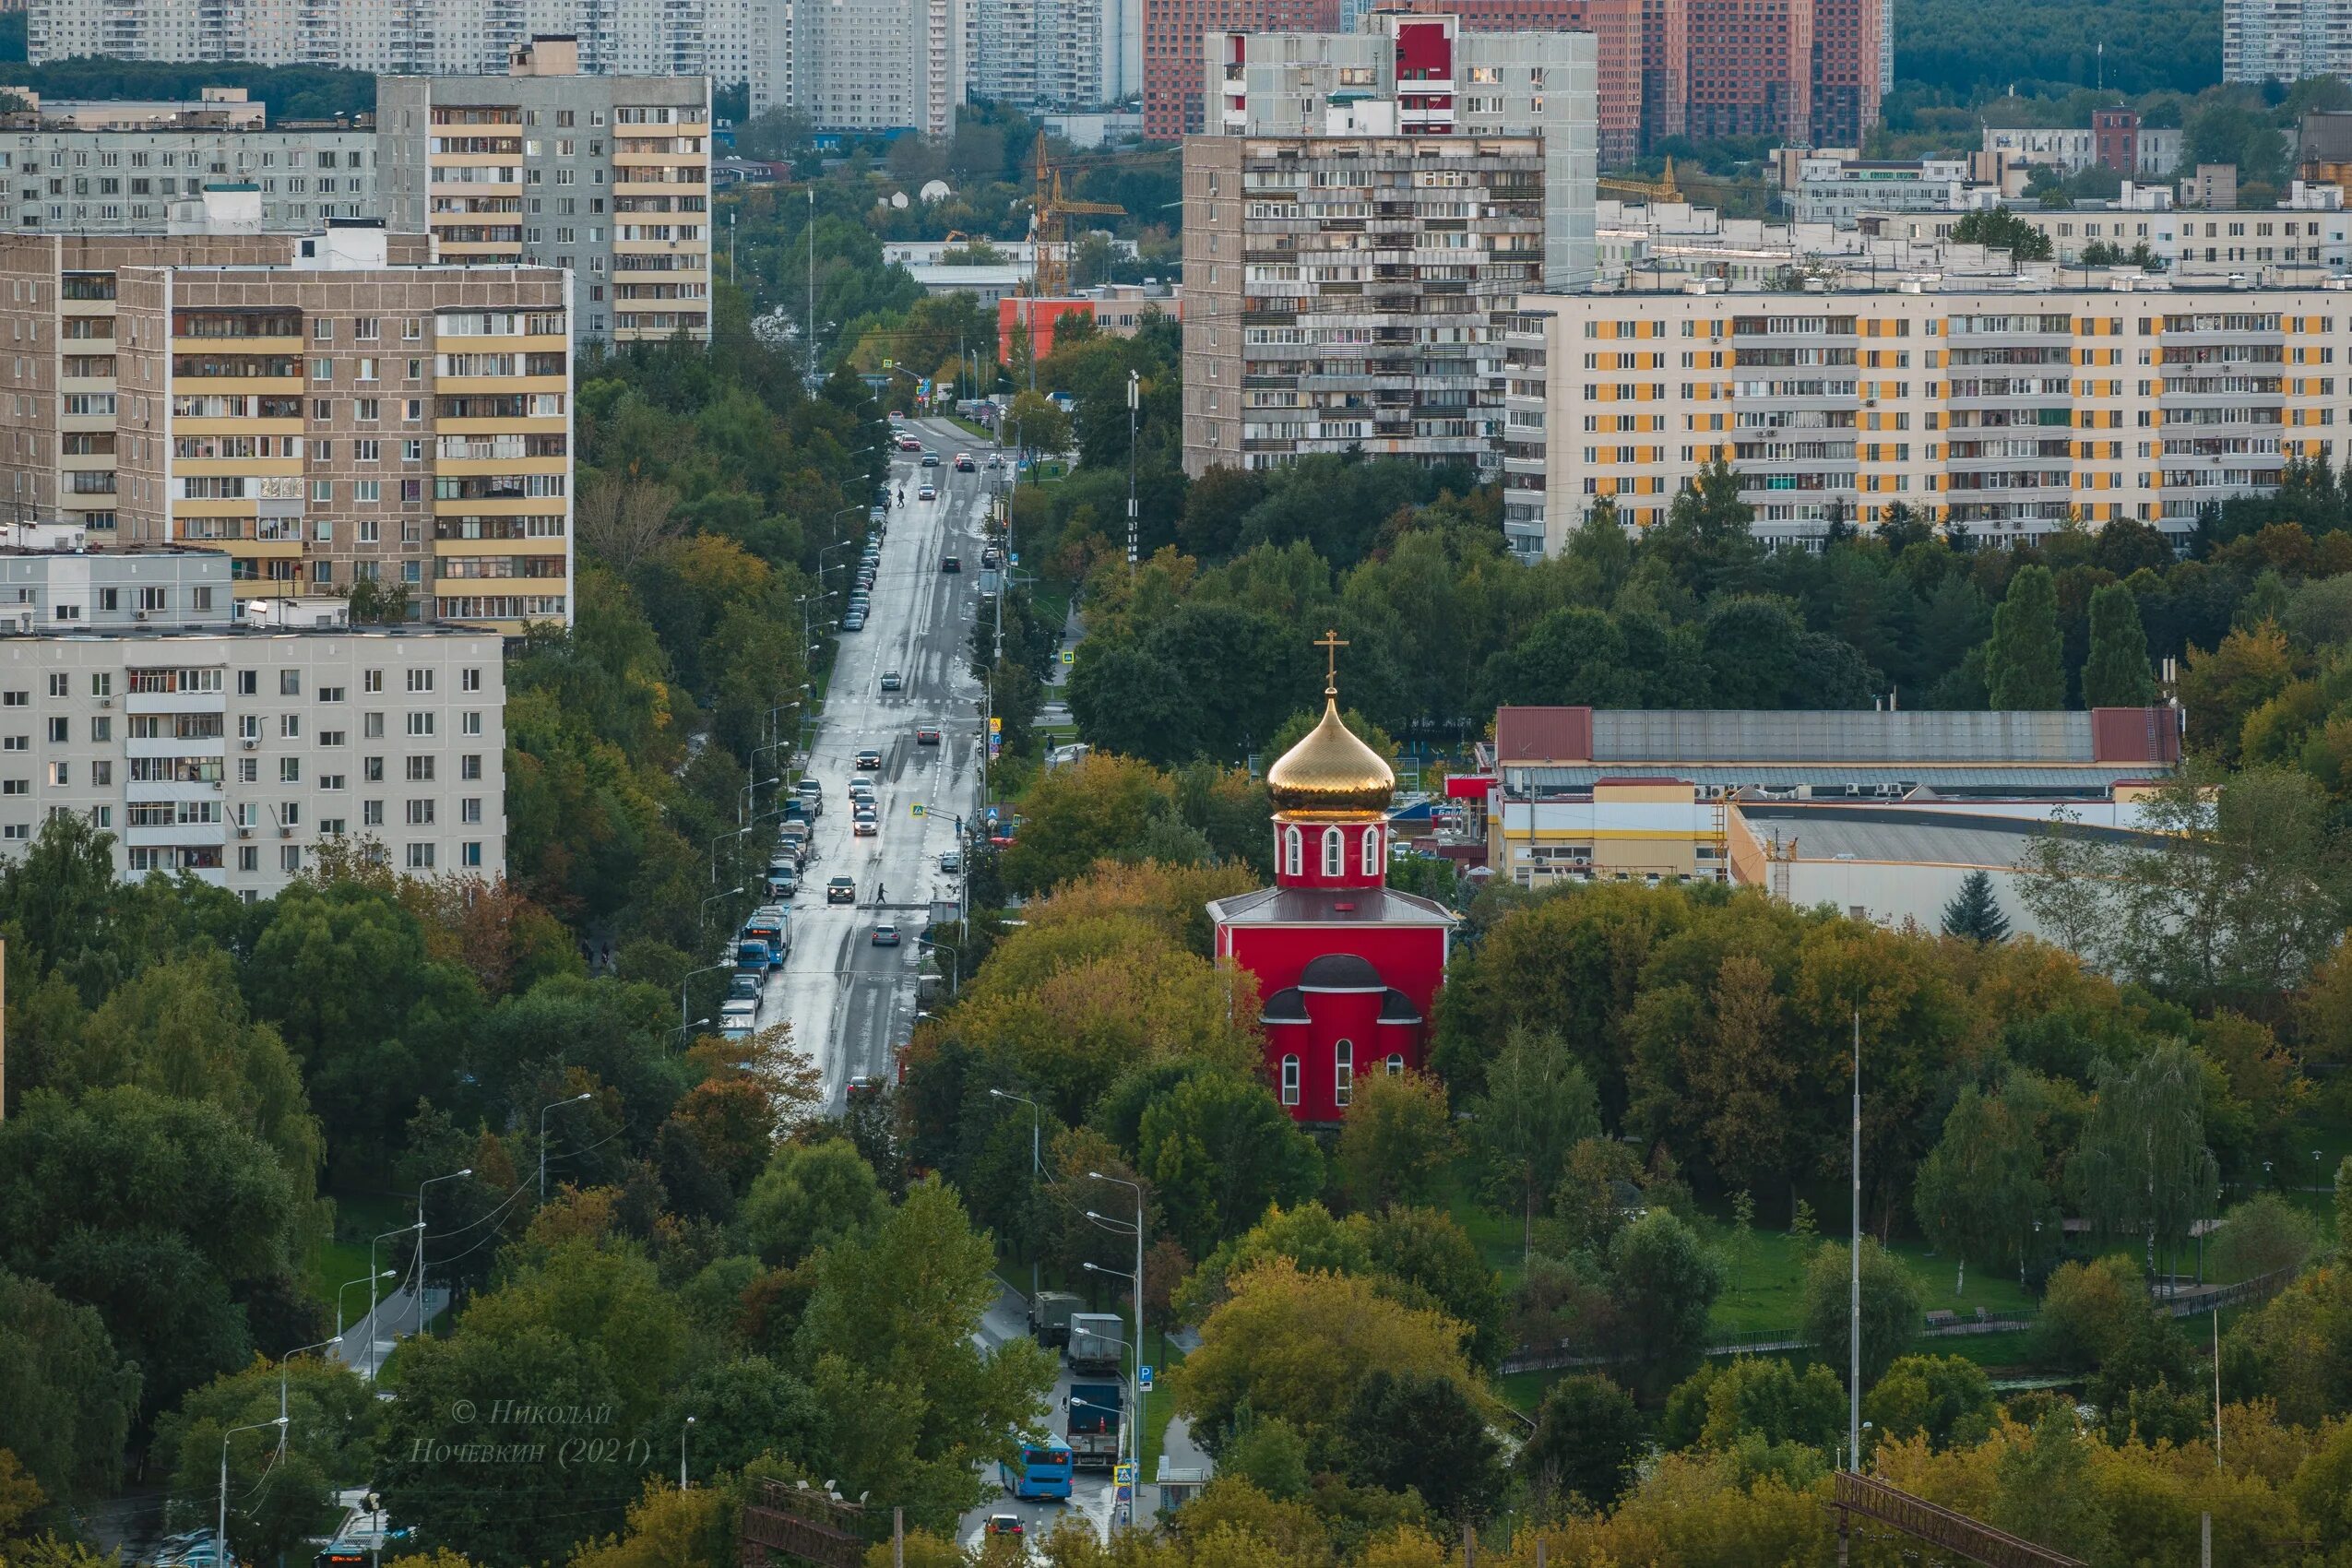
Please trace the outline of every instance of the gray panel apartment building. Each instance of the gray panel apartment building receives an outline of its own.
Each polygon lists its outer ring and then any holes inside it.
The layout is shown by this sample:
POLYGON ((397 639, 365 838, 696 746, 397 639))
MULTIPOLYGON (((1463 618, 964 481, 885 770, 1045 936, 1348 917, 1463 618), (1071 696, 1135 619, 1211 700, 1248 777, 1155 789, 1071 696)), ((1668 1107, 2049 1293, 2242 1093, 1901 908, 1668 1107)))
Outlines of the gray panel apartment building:
POLYGON ((504 874, 502 639, 493 632, 432 625, 354 630, 333 624, 295 627, 240 624, 225 554, 173 548, 103 552, 0 547, 0 853, 20 855, 49 816, 71 812, 115 837, 115 867, 125 875, 186 873, 252 899, 273 896, 333 841, 364 849, 407 874, 504 874))
POLYGON ((327 221, 375 216, 375 146, 373 121, 267 123, 263 104, 248 101, 243 89, 208 89, 196 102, 53 102, 0 115, 0 232, 158 234, 204 223, 203 192, 208 184, 250 184, 258 195, 257 227, 265 232, 303 232, 327 221))
POLYGON ((571 269, 577 277, 575 337, 607 343, 709 336, 710 245, 710 82, 707 77, 620 77, 582 75, 572 40, 541 39, 521 51, 505 77, 392 77, 380 79, 377 104, 378 179, 386 224, 394 230, 432 232, 441 262, 462 266, 540 266, 571 269))

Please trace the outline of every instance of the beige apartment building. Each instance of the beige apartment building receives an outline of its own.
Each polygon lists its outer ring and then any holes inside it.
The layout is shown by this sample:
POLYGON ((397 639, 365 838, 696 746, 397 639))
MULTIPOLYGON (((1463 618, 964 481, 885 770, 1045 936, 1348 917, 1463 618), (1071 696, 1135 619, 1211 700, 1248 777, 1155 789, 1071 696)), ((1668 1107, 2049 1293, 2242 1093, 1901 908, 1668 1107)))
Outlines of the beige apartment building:
POLYGON ((1814 549, 1833 521, 1874 526, 1893 505, 1993 542, 2032 541, 2067 522, 2137 518, 2185 538, 2204 505, 2273 487, 2287 457, 2334 456, 2340 377, 2352 372, 2352 294, 2336 289, 2170 288, 2118 276, 2109 287, 2013 289, 1991 279, 1915 280, 1885 291, 1526 296, 1503 329, 1505 517, 1555 554, 1598 501, 1610 499, 1627 525, 1652 526, 1702 467, 1720 457, 1738 470, 1761 538, 1814 549))
POLYGON ((1541 280, 1545 263, 1545 154, 1541 138, 1525 136, 1240 136, 1189 137, 1184 146, 1184 465, 1195 476, 1214 467, 1276 468, 1310 454, 1349 452, 1493 469, 1500 426, 1501 313, 1541 280))
POLYGON ((511 635, 535 621, 571 619, 570 276, 553 268, 399 265, 422 241, 358 225, 291 241, 220 240, 186 264, 159 262, 124 242, 0 237, 0 301, 9 352, 0 362, 0 395, 18 414, 1 445, 15 520, 85 528, 87 547, 201 544, 229 556, 231 589, 239 600, 348 596, 362 581, 406 601, 410 619, 486 624, 511 635))
POLYGON ((378 83, 377 172, 385 220, 395 230, 432 233, 440 261, 460 265, 567 268, 578 277, 575 337, 609 344, 710 336, 710 80, 703 76, 628 77, 582 74, 573 40, 544 37, 517 51, 509 76, 390 77, 378 83))

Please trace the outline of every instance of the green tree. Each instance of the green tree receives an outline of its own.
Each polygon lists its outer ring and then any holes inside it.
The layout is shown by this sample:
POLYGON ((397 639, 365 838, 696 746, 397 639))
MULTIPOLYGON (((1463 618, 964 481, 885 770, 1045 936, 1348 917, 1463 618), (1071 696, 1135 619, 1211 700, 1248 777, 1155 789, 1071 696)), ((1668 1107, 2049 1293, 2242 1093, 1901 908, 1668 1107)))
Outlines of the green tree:
POLYGON ((1864 1413, 1881 1443, 1924 1435, 1937 1450, 1969 1446, 1981 1441, 1990 1429, 1998 1405, 1985 1369, 1961 1356, 1907 1355, 1896 1359, 1866 1396, 1864 1413))
POLYGON ((1004 859, 1004 875, 1016 892, 1044 893, 1089 871, 1099 860, 1119 859, 1153 820, 1165 816, 1172 806, 1170 780, 1146 763, 1099 751, 1076 763, 1041 775, 1021 798, 1022 832, 1004 859))
POLYGON ((119 1358, 98 1314, 88 1307, 66 1301, 41 1281, 0 1270, 0 1452, 13 1453, 48 1498, 69 1505, 98 1498, 115 1483, 139 1402, 140 1372, 119 1358))
POLYGON ((1995 1462, 1996 1488, 1988 1523, 2085 1562, 2102 1561, 2108 1527, 2092 1467, 2090 1445, 2079 1432, 2073 1411, 2061 1405, 2040 1417, 2028 1442, 2008 1447, 1995 1462))
POLYGON ((1372 1074, 1358 1080, 1338 1140, 1335 1168, 1354 1202, 1367 1208, 1426 1200, 1455 1147, 1453 1123, 1443 1088, 1432 1076, 1414 1074, 1372 1074))
POLYGON ((1523 1251, 1532 1253, 1534 1222, 1540 1197, 1558 1184, 1568 1153, 1579 1141, 1600 1133, 1598 1101, 1592 1085, 1557 1035, 1515 1025, 1486 1075, 1486 1093, 1469 1104, 1473 1141, 1482 1158, 1491 1186, 1516 1196, 1523 1218, 1523 1251))
POLYGON ((1997 710, 2051 711, 2064 707, 2065 686, 2054 577, 2047 567, 2033 564, 2018 567, 2010 579, 2008 592, 1993 613, 1991 637, 1987 648, 1986 675, 1991 707, 1997 710))
POLYGON ((1914 1186, 1914 1207, 1923 1229, 1938 1250, 1954 1258, 1954 1297, 1965 1294, 1966 1262, 1972 1254, 1983 1265, 2022 1255, 2027 1233, 2050 1206, 2039 1175, 2045 1159, 2029 1118, 2017 1116, 2003 1098, 1986 1096, 1973 1084, 1963 1087, 1945 1121, 1940 1141, 1919 1166, 1914 1186))
POLYGON ((2092 593, 2089 609, 2089 648, 2082 671, 2083 699, 2086 707, 2150 706, 2156 694, 2147 655, 2146 641, 2136 598, 2124 583, 2104 584, 2092 593))
POLYGON ((1632 1484, 1638 1462, 1649 1444, 1647 1432, 1633 1397, 1604 1375, 1578 1374, 1562 1378, 1547 1393, 1538 1410, 1535 1431, 1523 1447, 1516 1461, 1521 1476, 1540 1491, 1565 1499, 1576 1499, 1596 1511, 1610 1508, 1632 1484))
POLYGON ((2048 235, 2006 208, 1993 208, 1966 212, 1954 225, 1951 236, 1956 242, 2010 250, 2015 262, 2043 261, 2051 258, 2052 243, 2048 235))
POLYGON ((1669 1211, 1653 1210, 1619 1231, 1610 1243, 1607 1263, 1608 1283, 1619 1345, 1632 1358, 1639 1385, 1660 1393, 1689 1372, 1705 1346, 1709 1315, 1722 1283, 1719 1265, 1690 1227, 1669 1211))
POLYGON ((739 1218, 747 1241, 770 1265, 793 1266, 816 1249, 867 1229, 887 1208, 873 1169, 847 1139, 832 1138, 813 1144, 789 1143, 779 1146, 744 1199, 739 1218))
POLYGON ((1739 1357, 1716 1371, 1705 1384, 1705 1416, 1699 1436, 1700 1445, 1720 1451, 1732 1450, 1745 1438, 1760 1436, 1768 1446, 1793 1442, 1827 1452, 1843 1437, 1848 1408, 1840 1379, 1818 1361, 1800 1372, 1784 1359, 1759 1357, 1739 1357))
POLYGON ((1025 1338, 982 1349, 976 1337, 983 1315, 998 1296, 993 1251, 986 1238, 974 1232, 954 1191, 929 1179, 909 1188, 905 1200, 868 1234, 834 1244, 809 1264, 814 1285, 796 1338, 820 1408, 827 1411, 828 1464, 845 1495, 871 1492, 871 1505, 907 1507, 909 1521, 943 1530, 983 1495, 977 1464, 1009 1453, 1007 1435, 1035 1422, 1053 1377, 1048 1354, 1025 1338))
POLYGON ((2067 1176, 2087 1216, 2107 1234, 2144 1239, 2152 1271, 2158 1247, 2174 1247, 2188 1240, 2192 1223, 2214 1216, 2219 1190, 2219 1168, 2207 1141, 2204 1122, 2209 1064, 2192 1044, 2176 1040, 2159 1044, 2131 1066, 2103 1058, 2097 1068, 2097 1098, 2074 1155, 2067 1163, 2067 1176))
POLYGON ((1440 1517, 1457 1522, 1483 1516, 1500 1496, 1505 1480, 1501 1449, 1490 1429, 1486 1414, 1467 1385, 1448 1376, 1376 1369, 1357 1386, 1342 1422, 1345 1474, 1357 1484, 1394 1491, 1415 1491, 1440 1517))
POLYGON ((1465 1329, 1465 1352, 1475 1364, 1492 1371, 1508 1348, 1504 1328, 1506 1303, 1500 1278, 1467 1231, 1451 1215, 1441 1209, 1393 1207, 1371 1218, 1363 1227, 1371 1268, 1404 1290, 1417 1291, 1465 1329))
MULTIPOLYGON (((1862 1241, 1861 1294, 1861 1381, 1867 1390, 1917 1337, 1922 1325, 1920 1289, 1906 1266, 1867 1235, 1862 1241)), ((1843 1382, 1850 1367, 1850 1253, 1845 1243, 1826 1242, 1816 1249, 1808 1262, 1802 1289, 1802 1324, 1807 1336, 1843 1382)))
POLYGON ((1195 1256, 1206 1256, 1221 1241, 1253 1225, 1272 1204, 1294 1205, 1319 1190, 1322 1178, 1321 1154, 1263 1086, 1223 1072, 1205 1072, 1189 1076, 1146 1110, 1139 1124, 1135 1167, 1157 1195, 1175 1233, 1195 1256))
POLYGON ((1943 909, 1942 926, 1945 934, 1988 945, 2006 940, 2010 933, 2010 921, 2002 910, 1988 873, 1980 869, 1971 873, 1943 909))
POLYGON ((154 1454, 171 1467, 172 1496, 179 1501, 176 1522, 184 1528, 210 1524, 223 1436, 233 1428, 273 1420, 280 1412, 281 1385, 288 1424, 282 1434, 259 1431, 231 1439, 229 1539, 238 1555, 254 1562, 301 1555, 338 1490, 359 1486, 369 1479, 382 1409, 371 1388, 344 1362, 304 1356, 280 1368, 257 1363, 196 1389, 156 1426, 154 1454))

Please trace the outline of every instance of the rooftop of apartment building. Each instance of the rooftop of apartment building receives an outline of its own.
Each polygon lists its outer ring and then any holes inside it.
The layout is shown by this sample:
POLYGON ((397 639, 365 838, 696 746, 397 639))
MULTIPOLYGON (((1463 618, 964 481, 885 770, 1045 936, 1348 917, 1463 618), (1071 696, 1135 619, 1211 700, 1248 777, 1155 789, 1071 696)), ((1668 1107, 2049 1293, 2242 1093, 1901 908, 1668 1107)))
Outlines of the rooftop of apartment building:
POLYGON ((2122 824, 2138 819, 2127 803, 2116 815, 2117 823, 2054 822, 2041 809, 2004 815, 1947 801, 1937 802, 1931 792, 1921 791, 1918 805, 1740 801, 1736 803, 1740 820, 1761 838, 1776 837, 1791 856, 1809 861, 1847 861, 2012 868, 2023 861, 2033 846, 2053 835, 2093 842, 2131 845, 2148 841, 2145 830, 2122 824))
POLYGON ((201 133, 309 130, 370 130, 374 124, 373 114, 319 119, 269 121, 266 103, 252 100, 244 88, 208 87, 194 100, 43 100, 36 90, 21 88, 8 89, 25 106, 0 113, 0 130, 124 134, 183 132, 201 133))

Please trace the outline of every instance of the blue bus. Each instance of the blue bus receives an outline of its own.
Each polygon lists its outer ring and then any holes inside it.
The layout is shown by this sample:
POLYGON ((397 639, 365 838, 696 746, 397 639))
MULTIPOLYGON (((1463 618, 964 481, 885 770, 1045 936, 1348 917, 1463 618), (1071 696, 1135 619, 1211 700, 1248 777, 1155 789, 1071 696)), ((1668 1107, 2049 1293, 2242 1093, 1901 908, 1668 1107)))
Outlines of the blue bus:
POLYGON ((1000 1480, 1007 1494, 1018 1500, 1065 1500, 1071 1497, 1074 1468, 1072 1451, 1063 1441, 1050 1436, 1041 1442, 1023 1441, 1016 1461, 1000 1463, 1000 1480))

